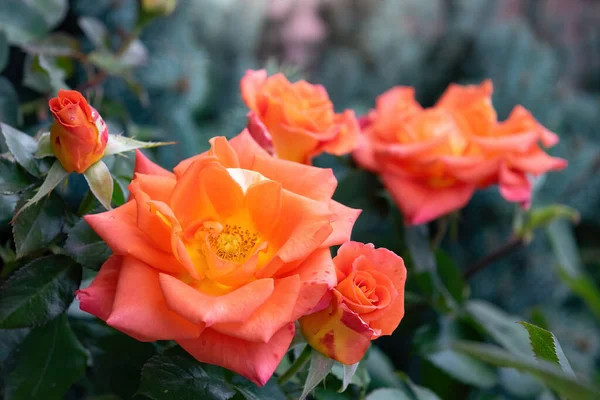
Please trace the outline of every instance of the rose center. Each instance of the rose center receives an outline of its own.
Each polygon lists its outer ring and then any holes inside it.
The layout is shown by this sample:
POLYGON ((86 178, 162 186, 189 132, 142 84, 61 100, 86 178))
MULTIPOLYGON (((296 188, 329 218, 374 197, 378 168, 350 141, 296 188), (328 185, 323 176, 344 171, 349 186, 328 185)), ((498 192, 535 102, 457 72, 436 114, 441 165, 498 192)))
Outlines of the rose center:
POLYGON ((232 261, 236 262, 243 261, 255 247, 258 242, 258 234, 242 227, 235 225, 226 224, 220 233, 211 235, 208 240, 211 248, 219 258, 228 261, 232 261))

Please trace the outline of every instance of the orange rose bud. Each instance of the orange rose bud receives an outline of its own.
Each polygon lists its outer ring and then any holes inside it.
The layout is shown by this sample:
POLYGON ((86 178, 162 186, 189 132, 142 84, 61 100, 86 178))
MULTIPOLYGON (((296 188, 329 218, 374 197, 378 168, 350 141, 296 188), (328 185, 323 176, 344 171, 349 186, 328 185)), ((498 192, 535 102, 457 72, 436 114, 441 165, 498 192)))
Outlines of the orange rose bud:
POLYGON ((340 114, 336 114, 325 88, 320 85, 314 85, 302 80, 291 84, 281 72, 268 78, 265 70, 256 71, 248 70, 241 81, 242 98, 251 111, 248 129, 257 142, 269 151, 273 150, 278 158, 306 164, 310 164, 312 158, 324 152, 339 155, 350 153, 356 145, 358 137, 359 127, 353 111, 347 110, 340 114))
POLYGON ((404 315, 404 289, 406 278, 406 270, 402 258, 387 249, 375 249, 373 245, 354 242, 346 242, 339 249, 334 261, 338 283, 336 287, 324 297, 325 301, 329 300, 329 305, 324 309, 304 317, 299 320, 302 331, 308 343, 315 349, 325 355, 346 365, 351 365, 361 361, 371 341, 383 335, 391 335, 399 324, 404 315))
POLYGON ((97 111, 89 105, 81 93, 71 90, 60 90, 57 97, 50 99, 49 106, 55 120, 50 131, 50 139, 53 152, 67 172, 76 172, 81 174, 85 172, 87 168, 102 158, 108 141, 108 128, 97 111))
POLYGON ((245 376, 261 386, 266 383, 287 351, 295 330, 294 321, 315 309, 323 295, 335 285, 336 277, 329 247, 349 240, 351 229, 360 211, 348 208, 331 199, 337 182, 331 171, 274 158, 267 153, 245 131, 230 141, 222 137, 213 138, 208 152, 183 161, 170 173, 137 153, 135 176, 130 185, 131 200, 108 212, 84 216, 87 222, 115 253, 104 265, 90 287, 78 292, 81 309, 97 316, 113 327, 140 340, 174 340, 199 361, 222 366, 245 376))
POLYGON ((522 107, 517 107, 505 122, 498 122, 496 112, 492 105, 492 83, 488 80, 479 85, 465 86, 451 85, 433 108, 423 109, 414 98, 414 89, 406 87, 396 87, 378 97, 376 107, 365 119, 361 119, 362 133, 354 157, 360 165, 379 174, 384 184, 403 213, 408 225, 425 223, 465 206, 476 189, 498 184, 502 195, 509 201, 518 202, 527 208, 531 197, 531 183, 529 177, 564 168, 567 161, 549 156, 538 147, 538 141, 547 147, 558 143, 558 137, 544 128, 522 107))

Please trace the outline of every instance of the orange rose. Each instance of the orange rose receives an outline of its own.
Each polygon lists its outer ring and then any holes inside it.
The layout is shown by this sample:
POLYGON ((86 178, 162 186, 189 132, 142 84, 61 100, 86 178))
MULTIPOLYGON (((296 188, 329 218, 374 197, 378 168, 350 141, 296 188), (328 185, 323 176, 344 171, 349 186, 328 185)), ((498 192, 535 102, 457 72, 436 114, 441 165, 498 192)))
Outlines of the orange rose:
POLYGON ((105 213, 85 216, 86 221, 104 239, 114 252, 89 288, 78 292, 82 310, 92 313, 118 329, 142 341, 174 340, 200 361, 222 366, 245 376, 261 386, 268 380, 286 352, 294 334, 294 321, 315 309, 320 298, 337 282, 329 247, 348 240, 352 226, 360 211, 348 208, 330 199, 337 183, 331 171, 272 158, 245 131, 229 142, 223 137, 212 138, 209 152, 181 162, 171 173, 150 162, 138 151, 135 177, 129 187, 133 199, 120 207, 105 213))
POLYGON ((339 155, 350 153, 355 147, 359 129, 353 110, 347 110, 340 114, 335 113, 332 104, 324 87, 320 85, 313 85, 303 80, 291 84, 281 72, 268 78, 265 70, 255 71, 248 70, 241 81, 242 98, 251 111, 249 127, 250 132, 261 145, 266 148, 272 147, 276 157, 306 164, 310 164, 312 158, 323 152, 339 155))
POLYGON ((324 299, 330 299, 328 307, 300 319, 301 329, 308 343, 315 349, 329 357, 347 365, 355 364, 362 359, 371 341, 383 335, 391 335, 399 324, 404 314, 404 289, 406 278, 406 270, 402 258, 387 249, 375 249, 373 245, 354 242, 347 242, 340 247, 334 260, 338 284, 324 299))
POLYGON ((407 225, 425 223, 466 205, 476 189, 499 183, 502 195, 509 201, 517 201, 527 208, 531 195, 531 185, 528 177, 564 168, 567 161, 549 156, 537 146, 540 140, 547 148, 558 141, 557 136, 545 129, 523 107, 517 107, 506 122, 499 123, 491 101, 492 81, 486 81, 478 86, 451 85, 436 105, 425 110, 414 100, 414 89, 405 87, 395 87, 378 98, 376 107, 363 122, 363 134, 354 155, 360 165, 380 174, 383 182, 404 214, 407 225))
POLYGON ((57 97, 50 99, 49 106, 55 120, 50 131, 51 149, 67 172, 76 172, 81 174, 85 172, 87 168, 102 158, 108 139, 108 128, 97 111, 89 105, 81 93, 73 90, 60 90, 57 97))

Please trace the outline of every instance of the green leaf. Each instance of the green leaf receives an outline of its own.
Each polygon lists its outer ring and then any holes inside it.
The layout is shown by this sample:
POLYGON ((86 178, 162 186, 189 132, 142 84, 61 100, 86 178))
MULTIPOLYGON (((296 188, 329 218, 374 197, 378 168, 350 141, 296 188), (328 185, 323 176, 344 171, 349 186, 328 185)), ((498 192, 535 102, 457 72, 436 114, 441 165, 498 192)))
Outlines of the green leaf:
POLYGON ((299 400, 304 400, 323 380, 331 371, 334 361, 318 352, 313 349, 311 356, 311 358, 307 376, 302 393, 299 400))
POLYGON ((82 17, 78 19, 78 23, 87 38, 95 47, 99 48, 103 48, 107 47, 108 43, 108 31, 105 25, 99 20, 95 18, 89 17, 82 17))
POLYGON ((470 295, 470 289, 461 272, 449 255, 438 249, 435 254, 436 270, 442 282, 452 297, 461 305, 470 295))
MULTIPOLYGON (((8 41, 8 39, 5 33, 1 30, 0 31, 0 73, 5 68, 8 62, 10 51, 8 41)), ((0 118, 1 121, 3 119, 1 118, 0 118)))
POLYGON ((525 213, 520 219, 518 224, 515 228, 515 232, 518 237, 523 238, 527 240, 531 239, 535 230, 547 226, 557 219, 568 219, 576 223, 578 222, 580 217, 578 211, 570 207, 557 204, 553 204, 542 208, 532 209, 525 213))
POLYGON ((24 51, 33 55, 43 55, 49 57, 57 57, 67 59, 76 56, 79 49, 79 41, 75 38, 63 32, 54 32, 39 39, 25 44, 21 46, 24 51))
POLYGON ((548 226, 547 233, 558 262, 558 273, 560 277, 571 290, 583 299, 595 316, 600 320, 600 291, 585 271, 581 259, 577 246, 572 227, 570 227, 567 221, 555 221, 548 226))
MULTIPOLYGON (((407 245, 412 259, 417 281, 423 290, 434 298, 435 304, 439 304, 444 312, 457 309, 459 305, 457 301, 447 287, 438 271, 438 267, 436 263, 436 258, 431 248, 428 236, 428 230, 426 225, 418 225, 405 228, 405 236, 407 245)), ((447 264, 445 270, 446 275, 452 276, 457 274, 450 273, 450 268, 447 264)), ((462 299, 462 288, 455 291, 457 296, 462 299)))
POLYGON ((521 322, 519 323, 527 329, 533 351, 537 359, 547 361, 559 365, 564 372, 574 377, 575 375, 556 337, 551 332, 526 322, 521 322))
POLYGON ((55 157, 51 147, 50 136, 50 132, 45 132, 40 136, 37 147, 37 150, 35 154, 35 158, 43 158, 51 156, 55 157))
POLYGON ((84 173, 85 178, 93 194, 98 200, 107 210, 111 209, 111 204, 113 192, 113 179, 109 170, 105 163, 101 160, 100 160, 89 167, 84 173))
POLYGON ((69 258, 61 255, 52 255, 37 259, 14 272, 0 287, 1 296, 0 301, 0 329, 10 329, 35 326, 43 324, 59 315, 71 304, 75 292, 79 287, 82 272, 81 267, 69 258))
POLYGON ((110 327, 97 319, 78 319, 70 323, 71 327, 83 345, 90 351, 91 365, 88 370, 88 376, 92 376, 93 393, 98 394, 114 393, 119 395, 121 399, 133 399, 139 386, 140 372, 145 362, 155 354, 154 344, 136 340, 110 327))
POLYGON ((488 363, 501 367, 515 368, 521 371, 530 373, 540 379, 548 386, 555 390, 570 400, 586 400, 600 398, 600 391, 586 382, 576 379, 572 376, 565 373, 558 366, 542 360, 537 361, 529 358, 516 355, 507 352, 495 346, 471 342, 457 342, 452 347, 457 351, 480 359, 488 363))
POLYGON ((481 388, 490 388, 495 386, 498 382, 498 378, 494 370, 478 360, 456 352, 450 349, 445 349, 426 356, 427 359, 438 368, 454 378, 469 385, 481 388))
POLYGON ((342 380, 342 385, 339 391, 340 393, 345 391, 350 384, 352 383, 356 384, 361 387, 368 386, 370 380, 368 376, 368 373, 365 368, 362 368, 363 373, 357 375, 356 373, 360 364, 358 363, 348 366, 336 362, 333 366, 331 371, 333 375, 342 380))
POLYGON ((24 76, 23 83, 26 87, 41 93, 56 95, 60 89, 70 89, 64 80, 67 78, 67 71, 72 69, 72 60, 68 59, 53 57, 42 55, 28 55, 24 68, 24 76))
POLYGON ((393 365, 385 353, 373 344, 370 348, 366 358, 362 361, 364 364, 368 372, 371 379, 371 386, 379 388, 380 387, 402 387, 402 383, 396 373, 393 365))
MULTIPOLYGON (((44 181, 33 197, 22 205, 18 205, 18 210, 15 215, 15 224, 20 223, 18 218, 20 217, 21 213, 41 200, 45 197, 48 200, 52 191, 66 178, 68 174, 64 169, 58 160, 55 160, 44 181)), ((54 209, 52 215, 60 215, 60 209, 54 209)), ((31 212, 27 215, 33 215, 31 212)))
POLYGON ((372 392, 367 396, 365 400, 413 400, 409 393, 404 390, 399 389, 395 388, 381 388, 383 389, 378 389, 372 392))
POLYGON ((87 361, 87 353, 75 336, 69 326, 66 315, 62 314, 51 322, 32 331, 23 342, 20 347, 16 359, 16 368, 6 377, 6 385, 5 400, 62 400, 69 387, 84 374, 87 361))
POLYGON ((64 247, 65 252, 76 261, 84 267, 95 270, 99 270, 102 265, 112 253, 110 249, 106 244, 82 218, 68 232, 68 237, 64 247))
POLYGON ((0 194, 13 194, 18 193, 28 188, 31 184, 27 176, 17 164, 6 159, 0 157, 0 194))
POLYGON ((14 350, 25 338, 29 334, 30 330, 29 328, 23 328, 21 329, 0 329, 0 366, 2 366, 4 362, 11 354, 14 350))
POLYGON ((4 123, 0 123, 0 131, 3 135, 7 146, 9 150, 17 162, 32 175, 38 177, 42 174, 33 154, 37 151, 37 143, 34 138, 24 133, 19 131, 4 123))
POLYGON ((480 300, 472 300, 466 303, 465 308, 472 318, 479 324, 481 328, 506 349, 516 355, 531 354, 528 336, 526 331, 517 324, 523 318, 508 314, 502 310, 491 304, 480 300))
MULTIPOLYGON (((22 121, 22 117, 19 105, 19 101, 17 93, 10 81, 6 78, 0 75, 0 121, 10 125, 20 125, 22 121)), ((2 129, 2 124, 0 124, 0 132, 2 129)))
MULTIPOLYGON (((17 204, 20 208, 19 213, 13 220, 13 235, 18 259, 32 252, 43 248, 49 245, 61 232, 64 221, 63 211, 64 203, 55 194, 51 194, 33 206, 22 212, 23 207, 17 204)), ((20 201, 29 196, 31 191, 27 191, 24 196, 20 201)))
POLYGON ((106 149, 105 150, 105 156, 113 155, 122 153, 137 149, 146 148, 150 148, 168 145, 175 144, 175 142, 145 142, 136 140, 125 136, 119 135, 114 135, 110 134, 109 137, 106 149))
POLYGON ((239 376, 229 379, 231 373, 223 368, 205 364, 199 362, 179 347, 174 347, 162 354, 153 357, 147 362, 142 370, 140 387, 137 393, 153 400, 189 399, 228 400, 239 394, 246 400, 271 399, 284 399, 278 390, 273 388, 272 382, 263 388, 251 387, 252 383, 239 376))

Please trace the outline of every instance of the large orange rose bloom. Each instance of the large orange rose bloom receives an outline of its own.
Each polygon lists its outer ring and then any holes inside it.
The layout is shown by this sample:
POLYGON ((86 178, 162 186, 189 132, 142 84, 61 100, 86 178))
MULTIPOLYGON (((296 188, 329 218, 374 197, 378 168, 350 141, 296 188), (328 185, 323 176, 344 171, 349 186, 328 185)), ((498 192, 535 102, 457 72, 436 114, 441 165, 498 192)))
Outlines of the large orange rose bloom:
POLYGON ((97 111, 89 105, 83 96, 78 91, 70 90, 60 90, 57 97, 50 99, 49 107, 55 119, 50 131, 51 149, 67 172, 84 173, 88 167, 102 158, 108 141, 108 128, 97 111))
POLYGON ((377 100, 376 108, 361 122, 363 131, 354 157, 360 165, 379 174, 384 184, 403 213, 407 224, 418 224, 425 223, 465 206, 476 189, 498 184, 502 195, 509 201, 517 202, 526 207, 530 205, 531 193, 530 176, 536 176, 552 170, 560 170, 566 166, 565 160, 548 156, 539 146, 540 141, 546 148, 558 143, 558 137, 538 123, 523 107, 517 106, 506 121, 499 123, 491 101, 492 81, 484 81, 480 86, 451 85, 433 108, 424 109, 414 99, 414 89, 406 87, 396 87, 381 95, 377 100))
POLYGON ((375 249, 373 245, 354 242, 347 242, 341 246, 334 260, 338 284, 324 299, 330 298, 328 307, 300 319, 302 331, 308 343, 315 349, 333 359, 347 365, 355 364, 362 359, 371 341, 383 335, 391 335, 399 324, 404 315, 404 289, 406 278, 406 270, 402 258, 387 249, 375 249))
POLYGON ((340 114, 336 114, 325 88, 320 85, 314 85, 302 80, 291 84, 281 72, 268 78, 265 70, 253 71, 249 69, 241 81, 242 98, 251 111, 248 129, 252 135, 264 148, 271 149, 277 157, 301 163, 310 164, 312 158, 323 152, 339 155, 350 153, 356 145, 359 129, 353 110, 346 110, 340 114))
POLYGON ((294 334, 294 320, 314 310, 322 296, 337 282, 329 247, 347 241, 352 227, 360 211, 348 208, 330 199, 337 183, 331 171, 276 159, 270 156, 245 132, 228 142, 224 137, 213 138, 208 152, 182 162, 171 173, 152 163, 138 152, 135 177, 129 187, 133 199, 120 207, 104 213, 85 216, 86 220, 115 253, 105 264, 89 288, 78 292, 82 310, 92 313, 118 329, 142 341, 174 340, 200 361, 222 366, 245 376, 260 385, 265 384, 286 352, 294 334))

